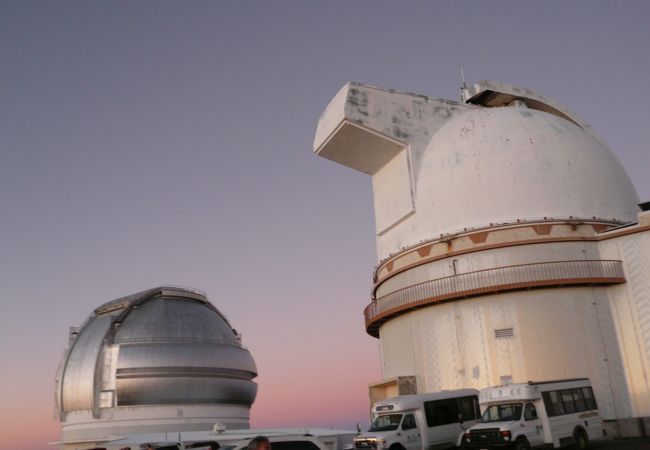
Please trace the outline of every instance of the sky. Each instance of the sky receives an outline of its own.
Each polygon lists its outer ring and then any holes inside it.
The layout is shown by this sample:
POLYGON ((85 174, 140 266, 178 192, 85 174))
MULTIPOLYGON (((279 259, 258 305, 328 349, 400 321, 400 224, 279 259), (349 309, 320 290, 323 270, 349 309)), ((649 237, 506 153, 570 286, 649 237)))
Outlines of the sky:
POLYGON ((368 384, 382 379, 378 341, 365 334, 362 310, 370 301, 372 274, 376 261, 371 184, 367 176, 313 155, 312 146, 317 119, 331 98, 349 80, 457 101, 461 66, 469 83, 490 79, 534 89, 580 115, 605 139, 626 168, 643 202, 650 200, 650 154, 647 137, 650 97, 650 1, 605 2, 325 1, 1 1, 0 8, 0 346, 1 450, 41 450, 60 437, 54 406, 54 378, 71 326, 78 326, 100 303, 165 283, 201 288, 241 334, 258 365, 258 396, 251 413, 252 427, 329 426, 350 428, 368 422, 368 384))

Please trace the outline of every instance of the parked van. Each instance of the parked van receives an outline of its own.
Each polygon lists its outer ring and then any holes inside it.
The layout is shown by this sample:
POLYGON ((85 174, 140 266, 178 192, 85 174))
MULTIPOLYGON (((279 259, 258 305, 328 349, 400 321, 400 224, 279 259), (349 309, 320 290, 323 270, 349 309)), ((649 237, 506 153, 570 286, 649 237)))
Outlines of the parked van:
POLYGON ((360 450, 374 449, 409 450, 422 450, 434 446, 438 448, 449 448, 461 444, 463 430, 475 424, 480 414, 478 399, 478 391, 473 389, 463 389, 432 393, 400 396, 378 402, 372 408, 372 425, 368 432, 355 437, 353 444, 355 449, 360 450))
POLYGON ((469 429, 465 434, 465 444, 467 448, 478 449, 511 448, 522 450, 549 444, 556 448, 572 444, 578 449, 585 449, 590 441, 604 436, 602 421, 589 378, 539 382, 530 382, 523 384, 512 384, 488 388, 481 390, 479 396, 480 405, 483 412, 480 422, 469 429))

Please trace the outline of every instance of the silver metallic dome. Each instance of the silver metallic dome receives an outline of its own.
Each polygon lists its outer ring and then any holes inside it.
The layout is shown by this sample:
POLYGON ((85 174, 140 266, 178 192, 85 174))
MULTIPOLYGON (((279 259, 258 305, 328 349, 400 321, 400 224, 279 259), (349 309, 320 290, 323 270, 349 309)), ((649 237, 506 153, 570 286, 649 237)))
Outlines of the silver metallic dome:
POLYGON ((131 427, 128 422, 137 419, 138 431, 160 429, 171 430, 210 429, 216 421, 229 422, 231 428, 248 426, 249 410, 256 396, 257 385, 252 380, 258 373, 250 352, 242 346, 238 335, 223 315, 198 291, 183 288, 163 286, 111 301, 97 308, 80 328, 71 330, 70 343, 58 373, 56 390, 57 404, 64 431, 64 440, 99 438, 108 433, 124 432, 131 427), (88 431, 88 421, 98 426, 88 431))

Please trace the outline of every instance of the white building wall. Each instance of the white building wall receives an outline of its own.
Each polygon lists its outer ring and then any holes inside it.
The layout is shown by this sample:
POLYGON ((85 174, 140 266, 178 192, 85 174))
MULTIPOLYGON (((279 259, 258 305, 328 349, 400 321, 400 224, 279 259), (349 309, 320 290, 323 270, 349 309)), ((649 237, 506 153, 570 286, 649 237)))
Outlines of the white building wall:
POLYGON ((422 391, 432 391, 470 387, 478 389, 500 384, 506 379, 518 382, 564 378, 590 377, 605 418, 629 417, 632 412, 626 386, 627 382, 618 349, 614 324, 611 318, 606 289, 601 287, 573 287, 514 292, 480 297, 428 307, 402 315, 386 323, 380 330, 383 352, 384 376, 388 378, 400 375, 417 375, 422 391), (513 328, 513 337, 495 338, 495 330, 513 328))
MULTIPOLYGON (((609 299, 625 369, 626 382, 629 387, 632 404, 632 417, 650 417, 650 230, 606 240, 600 243, 602 257, 622 259, 627 282, 625 284, 608 288, 609 299)), ((646 213, 643 217, 650 223, 650 213, 646 213)))

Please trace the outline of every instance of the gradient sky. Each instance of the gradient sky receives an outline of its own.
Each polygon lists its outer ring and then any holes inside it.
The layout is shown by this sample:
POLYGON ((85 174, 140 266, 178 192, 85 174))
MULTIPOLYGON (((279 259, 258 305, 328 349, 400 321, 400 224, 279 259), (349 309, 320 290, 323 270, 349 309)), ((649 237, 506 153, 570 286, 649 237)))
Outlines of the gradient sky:
POLYGON ((568 2, 262 1, 89 1, 41 2, 0 1, 0 328, 1 450, 39 450, 60 437, 54 411, 54 378, 70 326, 78 326, 100 303, 161 284, 177 284, 201 288, 242 334, 258 365, 259 395, 252 411, 252 426, 352 426, 368 421, 368 383, 382 379, 377 341, 364 333, 362 310, 369 301, 372 270, 376 262, 370 180, 366 176, 312 155, 312 140, 319 115, 338 89, 348 80, 457 100, 462 66, 468 82, 491 79, 528 87, 556 100, 585 119, 608 142, 628 170, 642 200, 650 200, 648 136, 650 93, 650 1, 568 2))

